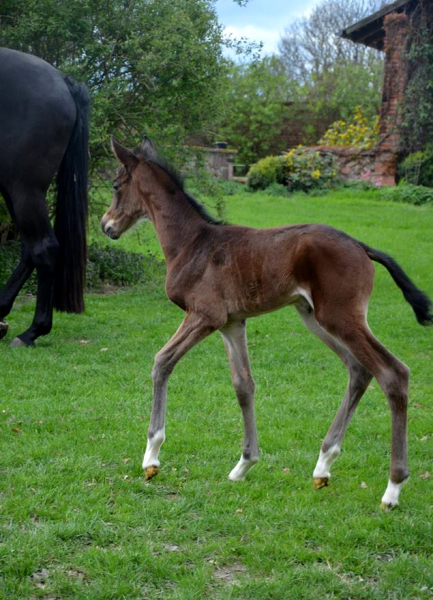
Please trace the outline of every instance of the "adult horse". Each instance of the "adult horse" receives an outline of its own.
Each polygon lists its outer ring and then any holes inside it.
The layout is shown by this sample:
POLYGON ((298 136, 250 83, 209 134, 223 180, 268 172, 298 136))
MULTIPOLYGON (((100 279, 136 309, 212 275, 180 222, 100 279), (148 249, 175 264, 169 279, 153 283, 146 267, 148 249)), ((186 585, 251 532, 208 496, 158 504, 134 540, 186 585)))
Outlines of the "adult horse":
POLYGON ((61 311, 78 313, 84 310, 83 293, 86 259, 87 186, 88 160, 88 113, 89 95, 86 86, 75 82, 41 59, 15 50, 0 48, 0 192, 3 196, 12 219, 20 235, 22 245, 20 262, 0 293, 0 338, 6 334, 8 327, 4 320, 11 310, 16 297, 35 268, 37 273, 37 297, 34 318, 29 328, 14 339, 12 345, 33 346, 36 338, 49 333, 52 326, 53 307, 61 311), (54 230, 51 224, 46 199, 46 193, 57 172, 57 188, 54 230))
POLYGON ((339 455, 342 441, 351 418, 371 379, 375 377, 388 399, 392 417, 391 474, 381 503, 387 508, 397 505, 401 487, 409 475, 407 459, 407 413, 409 369, 386 349, 373 335, 366 322, 368 302, 373 287, 374 261, 384 265, 412 308, 419 323, 425 325, 433 323, 430 299, 419 290, 391 257, 331 227, 318 224, 301 224, 269 229, 259 229, 221 224, 208 215, 200 205, 184 191, 181 180, 158 157, 148 139, 135 153, 113 141, 113 150, 122 167, 114 180, 114 197, 111 206, 102 218, 102 230, 114 240, 141 218, 151 219, 166 259, 167 268, 166 289, 169 298, 186 312, 185 319, 169 342, 156 354, 153 372, 153 405, 143 466, 148 479, 158 472, 160 447, 165 438, 165 409, 168 379, 177 362, 195 345, 216 330, 222 334, 232 373, 232 380, 244 418, 244 445, 241 458, 228 477, 233 480, 243 479, 259 457, 254 411, 254 384, 249 363, 246 336, 246 319, 290 305, 296 308, 307 328, 340 357, 349 373, 348 388, 340 408, 324 440, 313 475, 315 488, 328 484, 331 464, 339 455))

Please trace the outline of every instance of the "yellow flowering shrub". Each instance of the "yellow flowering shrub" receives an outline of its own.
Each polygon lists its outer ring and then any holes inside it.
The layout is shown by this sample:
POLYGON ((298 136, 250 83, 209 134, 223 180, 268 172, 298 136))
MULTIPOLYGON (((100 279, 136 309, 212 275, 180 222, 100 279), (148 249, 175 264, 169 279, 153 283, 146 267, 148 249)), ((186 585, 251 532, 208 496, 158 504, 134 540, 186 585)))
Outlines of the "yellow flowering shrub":
POLYGON ((299 146, 284 154, 285 164, 285 171, 286 180, 289 190, 297 190, 308 191, 312 189, 323 188, 329 187, 337 175, 334 164, 332 155, 324 155, 319 152, 311 150, 302 146, 299 146))
POLYGON ((377 145, 379 132, 379 117, 377 116, 369 121, 363 112, 362 108, 358 105, 352 120, 347 122, 342 120, 334 122, 319 141, 319 145, 331 146, 350 147, 369 150, 377 145))
POLYGON ((285 184, 289 191, 308 191, 314 189, 328 187, 337 176, 334 166, 332 156, 319 153, 302 146, 298 146, 279 156, 270 156, 262 159, 252 166, 248 174, 248 186, 252 189, 265 189, 274 183, 285 184))

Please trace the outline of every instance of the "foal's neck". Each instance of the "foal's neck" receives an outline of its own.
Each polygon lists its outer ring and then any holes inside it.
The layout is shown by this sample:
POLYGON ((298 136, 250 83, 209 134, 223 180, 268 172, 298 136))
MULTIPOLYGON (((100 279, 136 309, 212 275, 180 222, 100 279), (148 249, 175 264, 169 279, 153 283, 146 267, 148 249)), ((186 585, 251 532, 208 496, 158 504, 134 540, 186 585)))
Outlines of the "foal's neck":
POLYGON ((208 225, 205 220, 191 204, 188 200, 186 193, 181 190, 177 190, 173 193, 164 190, 153 203, 151 212, 151 216, 159 242, 164 253, 167 263, 176 259, 179 254, 184 248, 190 244, 202 233, 204 228, 208 225))

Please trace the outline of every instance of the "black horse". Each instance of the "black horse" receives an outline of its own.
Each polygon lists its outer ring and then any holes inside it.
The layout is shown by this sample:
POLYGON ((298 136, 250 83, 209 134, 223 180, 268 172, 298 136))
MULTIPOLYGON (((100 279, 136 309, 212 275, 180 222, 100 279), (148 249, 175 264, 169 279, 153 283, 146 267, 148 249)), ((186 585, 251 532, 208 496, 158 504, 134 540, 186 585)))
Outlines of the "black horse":
POLYGON ((21 237, 22 249, 20 262, 0 293, 0 339, 6 334, 8 327, 4 320, 11 310, 16 296, 35 268, 37 273, 37 300, 33 322, 29 328, 13 340, 12 345, 34 345, 35 338, 49 333, 52 326, 53 307, 61 311, 78 313, 84 310, 83 293, 86 259, 87 188, 88 164, 88 118, 89 94, 85 85, 76 83, 40 58, 9 49, 0 48, 0 192, 3 196, 12 219, 21 237), (57 191, 54 230, 51 224, 46 199, 46 193, 57 172, 57 191))

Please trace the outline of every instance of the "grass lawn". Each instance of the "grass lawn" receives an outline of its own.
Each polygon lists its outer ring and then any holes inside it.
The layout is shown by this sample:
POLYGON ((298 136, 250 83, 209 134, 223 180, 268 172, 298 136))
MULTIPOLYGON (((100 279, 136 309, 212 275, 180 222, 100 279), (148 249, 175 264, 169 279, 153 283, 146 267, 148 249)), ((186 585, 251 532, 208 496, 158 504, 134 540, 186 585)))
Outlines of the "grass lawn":
MULTIPOLYGON (((165 298, 162 273, 146 286, 113 294, 88 296, 86 314, 79 316, 56 314, 53 332, 33 349, 8 347, 12 337, 27 327, 35 308, 33 299, 20 299, 9 318, 10 332, 0 345, 0 598, 15 600, 209 599, 276 600, 318 599, 389 600, 433 598, 433 466, 432 366, 433 331, 420 327, 388 273, 379 264, 369 314, 370 327, 380 340, 412 369, 409 421, 410 481, 401 493, 401 506, 386 514, 378 507, 387 482, 390 446, 390 418, 387 404, 376 382, 371 384, 350 426, 329 487, 314 492, 311 477, 321 443, 346 388, 346 372, 337 358, 307 331, 291 308, 249 321, 248 334, 252 367, 257 386, 256 398, 261 460, 244 482, 232 483, 226 478, 241 452, 242 424, 220 335, 216 334, 191 351, 176 368, 169 385, 166 442, 161 451, 161 473, 147 484, 140 469, 151 405, 151 368, 154 355, 181 322, 182 313, 165 298)), ((326 197, 281 199, 247 194, 227 198, 227 220, 262 227, 288 223, 317 221, 329 223, 392 255, 423 290, 433 297, 433 209, 377 202, 372 192, 337 192, 326 197)), ((142 251, 156 246, 150 227, 141 228, 142 251)), ((117 242, 132 250, 140 250, 136 232, 117 242)))

